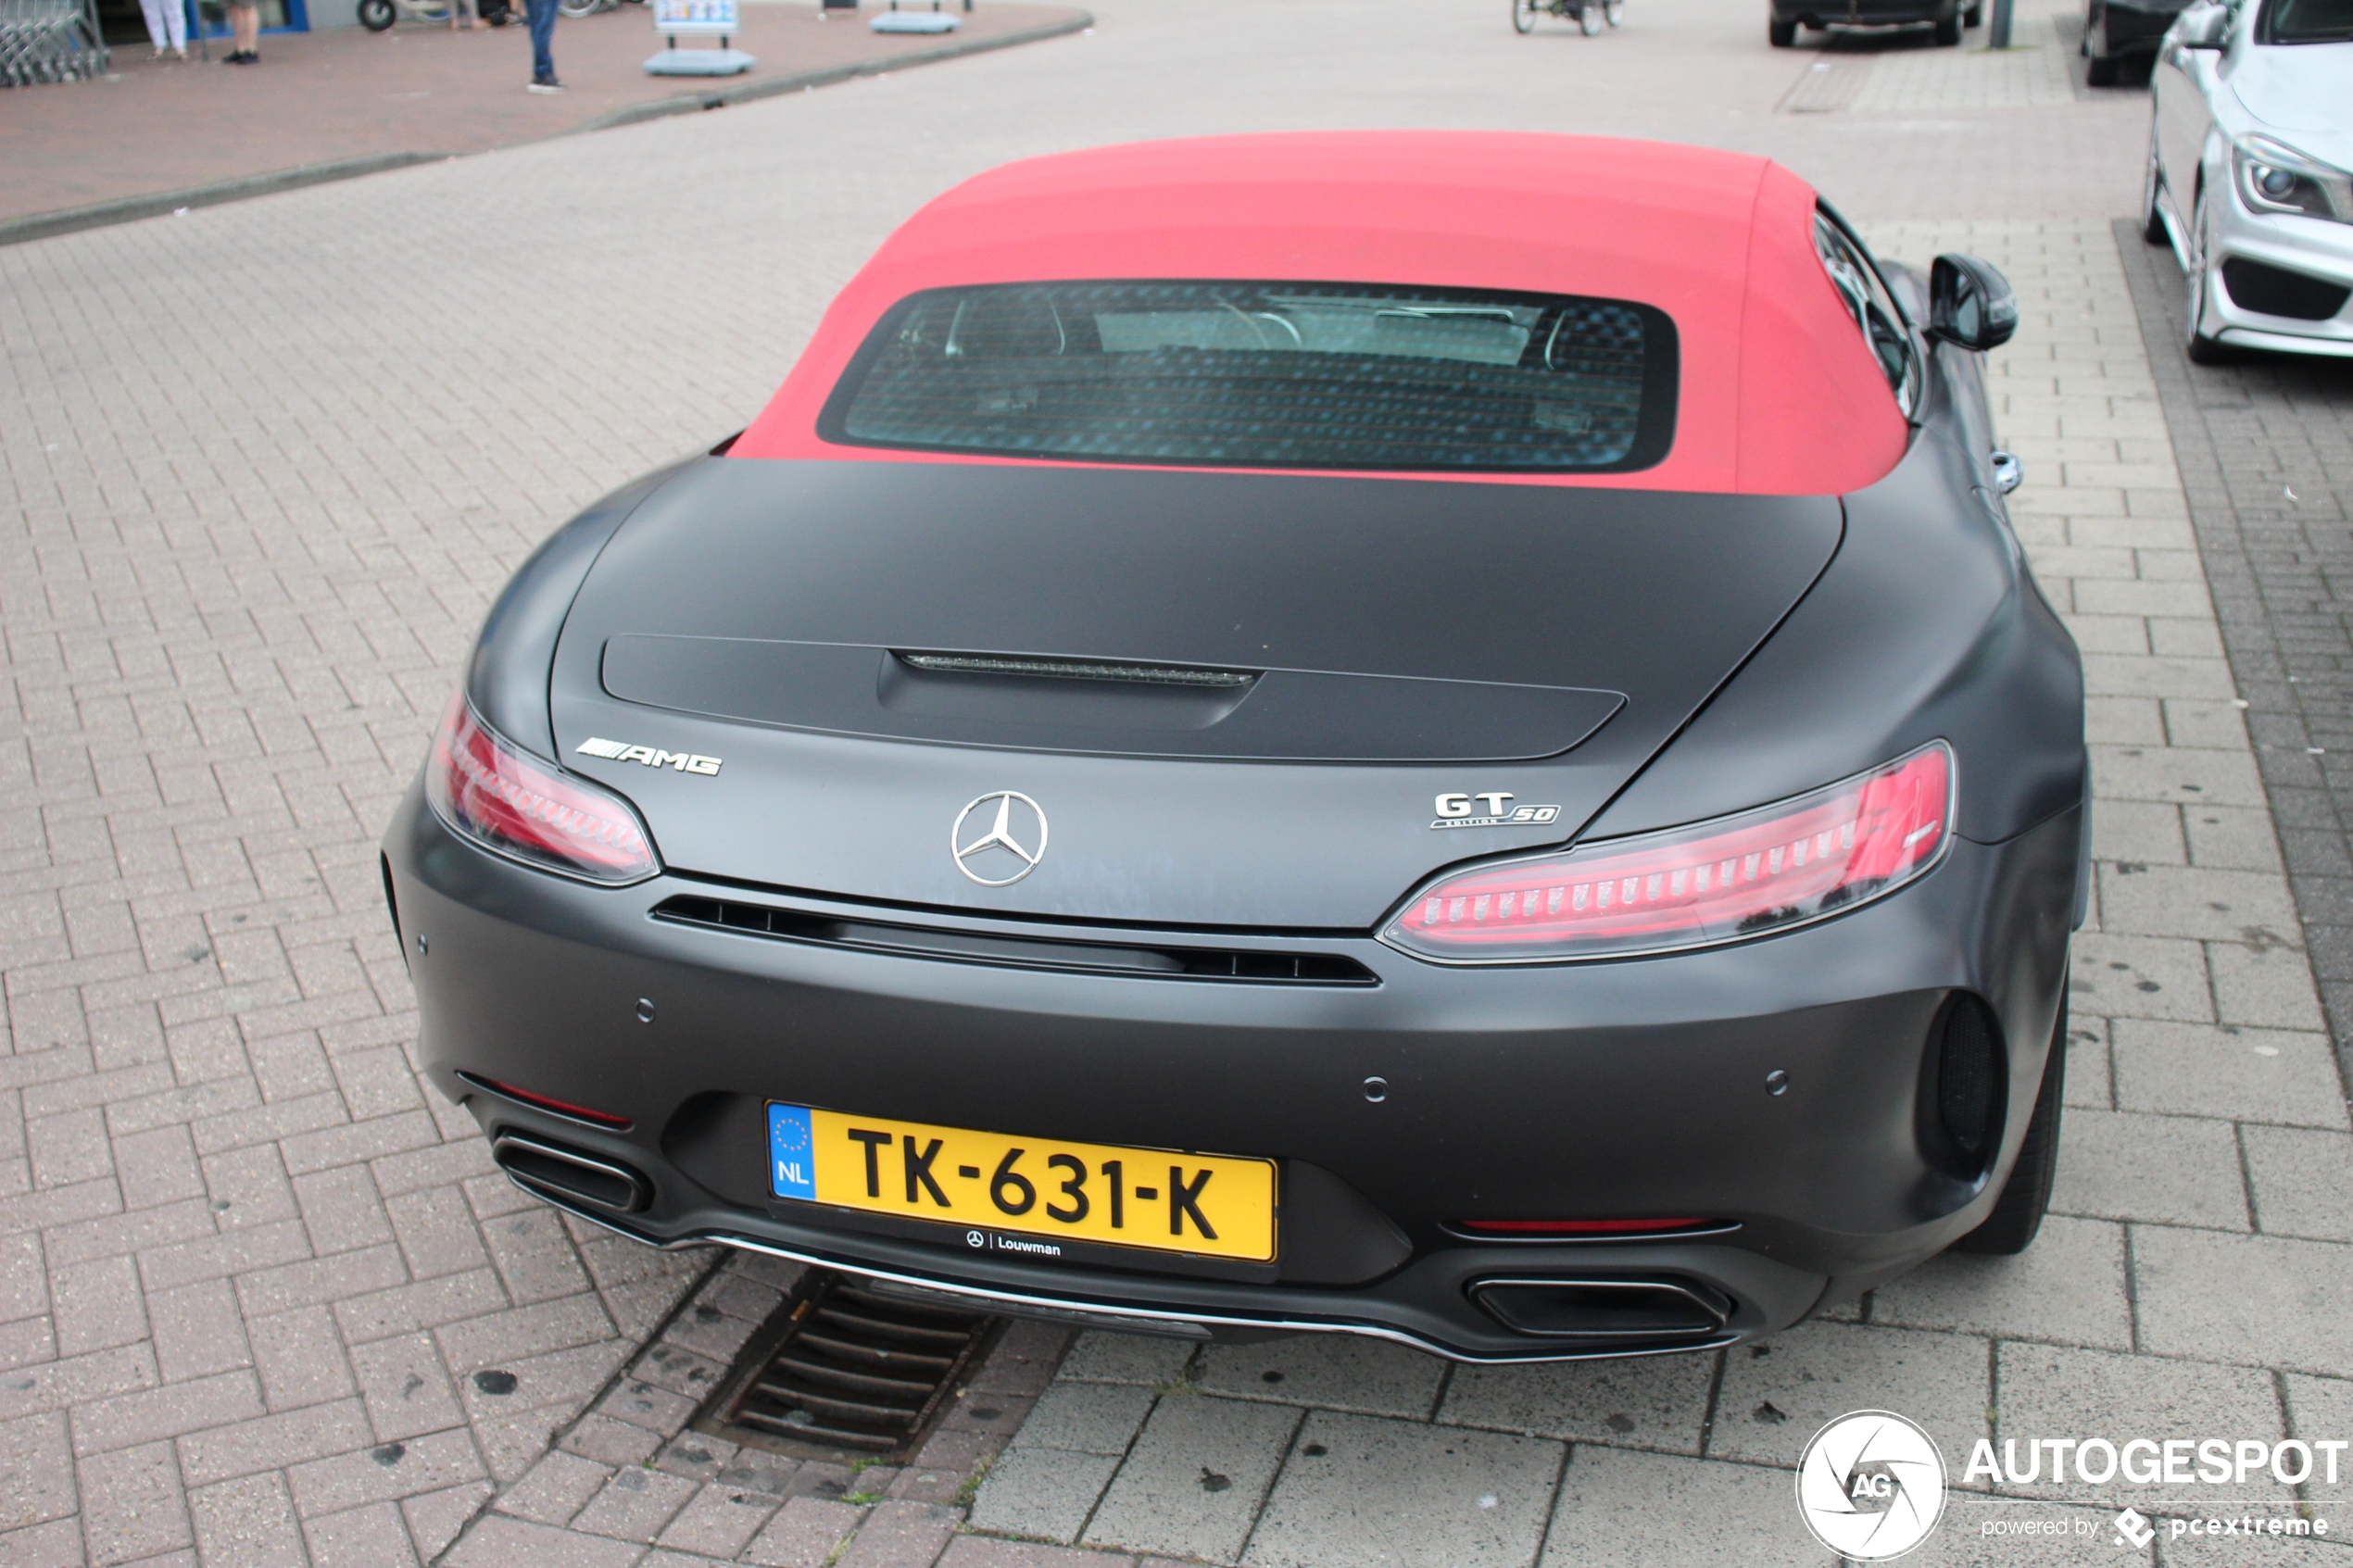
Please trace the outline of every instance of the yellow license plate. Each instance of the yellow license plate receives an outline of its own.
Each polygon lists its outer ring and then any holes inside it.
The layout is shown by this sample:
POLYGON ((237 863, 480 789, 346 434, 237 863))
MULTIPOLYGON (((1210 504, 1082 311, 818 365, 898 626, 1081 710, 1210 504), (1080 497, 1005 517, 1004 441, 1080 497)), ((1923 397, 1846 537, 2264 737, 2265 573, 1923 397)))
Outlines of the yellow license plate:
POLYGON ((1270 1161, 1007 1135, 874 1118, 772 1102, 768 1106, 770 1182, 774 1196, 964 1226, 1252 1261, 1271 1261, 1276 1255, 1276 1166, 1270 1161))

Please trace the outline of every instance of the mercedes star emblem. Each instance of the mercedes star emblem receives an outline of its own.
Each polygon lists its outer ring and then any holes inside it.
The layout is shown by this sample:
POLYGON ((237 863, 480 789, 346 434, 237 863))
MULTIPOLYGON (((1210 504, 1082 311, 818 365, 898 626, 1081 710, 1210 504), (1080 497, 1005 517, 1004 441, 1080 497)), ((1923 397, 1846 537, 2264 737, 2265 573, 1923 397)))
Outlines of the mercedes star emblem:
POLYGON ((1048 823, 1043 810, 1031 797, 1014 791, 998 791, 982 796, 967 805, 958 816, 951 830, 951 851, 959 870, 971 880, 985 886, 1004 886, 1025 878, 1041 861, 1048 841, 1048 823), (967 827, 978 812, 988 825, 986 831, 968 837, 967 827), (1009 864, 1005 855, 989 855, 993 848, 1008 852, 1013 869, 1004 875, 983 874, 1009 864), (1025 847, 1025 839, 1034 841, 1034 847, 1025 847), (986 810, 994 806, 993 816, 986 810), (976 859, 983 869, 975 870, 976 859))

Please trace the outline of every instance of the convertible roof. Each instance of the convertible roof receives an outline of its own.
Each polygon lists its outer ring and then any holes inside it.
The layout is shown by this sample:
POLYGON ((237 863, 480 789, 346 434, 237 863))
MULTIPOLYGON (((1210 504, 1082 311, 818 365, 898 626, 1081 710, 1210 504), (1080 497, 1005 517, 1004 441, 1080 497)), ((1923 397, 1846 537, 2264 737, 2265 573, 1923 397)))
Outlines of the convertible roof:
POLYGON ((1681 355, 1676 438, 1665 460, 1637 473, 1414 477, 1754 494, 1835 494, 1863 487, 1888 472, 1902 454, 1907 432, 1884 377, 1818 257, 1812 235, 1816 193, 1788 169, 1763 158, 1698 147, 1619 139, 1516 132, 1353 132, 1265 134, 1141 143, 1022 160, 987 172, 938 196, 902 225, 836 299, 784 386, 730 451, 733 457, 976 462, 1037 459, 888 452, 828 444, 816 434, 817 415, 860 345, 887 308, 919 290, 956 285, 1064 280, 1191 279, 1417 284, 1595 295, 1654 304, 1677 323, 1681 355))

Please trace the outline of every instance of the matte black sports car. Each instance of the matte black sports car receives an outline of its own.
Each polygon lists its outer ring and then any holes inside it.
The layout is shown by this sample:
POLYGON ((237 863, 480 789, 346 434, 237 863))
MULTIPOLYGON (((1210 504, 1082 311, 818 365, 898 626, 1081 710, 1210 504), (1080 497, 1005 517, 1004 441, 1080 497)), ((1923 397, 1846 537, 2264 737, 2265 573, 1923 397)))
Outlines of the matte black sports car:
POLYGON ((1945 257, 1927 282, 1881 266, 1800 180, 1764 160, 1698 149, 1530 135, 1353 133, 1169 142, 1016 163, 952 190, 908 222, 841 295, 774 403, 732 443, 615 493, 553 534, 498 598, 384 858, 434 1082, 472 1107, 512 1177, 551 1201, 657 1246, 719 1240, 1022 1311, 1199 1336, 1337 1329, 1490 1361, 1700 1348, 1776 1330, 1953 1246, 2016 1251, 2044 1210, 2058 1131, 2063 977, 2086 881, 2080 659, 2022 564, 1974 354, 2015 325, 2008 286, 1982 261, 1945 257))

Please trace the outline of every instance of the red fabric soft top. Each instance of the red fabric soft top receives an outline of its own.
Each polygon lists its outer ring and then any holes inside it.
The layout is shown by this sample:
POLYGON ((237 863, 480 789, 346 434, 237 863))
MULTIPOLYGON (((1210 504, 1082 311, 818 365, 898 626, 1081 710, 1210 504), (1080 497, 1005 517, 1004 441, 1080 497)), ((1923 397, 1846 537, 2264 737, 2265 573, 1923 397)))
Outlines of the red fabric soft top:
POLYGON ((1176 279, 1330 282, 1486 288, 1628 299, 1658 307, 1677 323, 1680 352, 1678 422, 1668 457, 1650 470, 1612 475, 1416 474, 1412 477, 1752 494, 1838 494, 1871 484, 1901 458, 1907 429, 1884 377, 1821 265, 1812 237, 1815 192, 1790 171, 1764 158, 1692 146, 1609 138, 1514 132, 1352 132, 1260 134, 1136 144, 1034 158, 1000 167, 944 193, 902 225, 837 298, 783 387, 731 449, 731 457, 973 462, 1036 459, 905 453, 827 444, 814 430, 821 407, 880 316, 912 293, 943 286, 1066 280, 1176 279))

